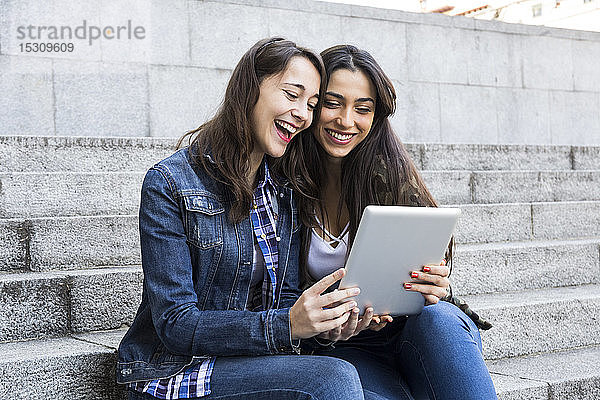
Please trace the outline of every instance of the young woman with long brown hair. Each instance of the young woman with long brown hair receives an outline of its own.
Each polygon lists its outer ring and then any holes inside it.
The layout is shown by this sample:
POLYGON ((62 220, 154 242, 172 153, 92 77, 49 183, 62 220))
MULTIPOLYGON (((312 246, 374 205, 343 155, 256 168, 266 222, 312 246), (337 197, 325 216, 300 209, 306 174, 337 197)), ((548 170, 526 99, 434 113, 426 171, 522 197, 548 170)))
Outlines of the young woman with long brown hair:
POLYGON ((291 188, 268 170, 273 158, 280 157, 290 142, 311 124, 324 88, 324 67, 318 55, 281 38, 258 41, 242 58, 232 73, 221 108, 212 119, 186 136, 192 143, 149 169, 143 184, 140 209, 140 234, 144 280, 142 301, 134 321, 118 348, 117 381, 127 384, 129 399, 266 399, 363 399, 356 369, 347 362, 336 358, 291 355, 297 350, 299 340, 335 328, 345 322, 355 304, 349 298, 357 293, 351 290, 321 295, 324 290, 343 276, 343 270, 329 274, 301 295, 298 286, 299 225, 291 188), (336 307, 323 309, 334 301, 340 303, 336 307))
MULTIPOLYGON (((321 53, 327 73, 328 81, 319 122, 291 145, 282 159, 278 160, 277 169, 286 175, 299 195, 299 216, 304 225, 302 233, 301 275, 306 286, 344 265, 348 250, 352 246, 363 210, 368 204, 436 207, 437 203, 426 187, 409 155, 391 127, 388 117, 394 112, 396 96, 392 83, 369 53, 347 44, 330 48, 321 53)), ((416 267, 401 289, 422 292, 427 304, 420 315, 406 317, 374 316, 371 308, 360 317, 356 307, 347 323, 321 334, 319 338, 331 340, 336 345, 317 348, 316 353, 342 358, 352 363, 358 370, 366 399, 440 399, 483 400, 496 398, 494 387, 482 357, 480 336, 475 322, 486 329, 489 325, 466 307, 463 311, 453 304, 448 278, 452 261, 452 242, 446 254, 447 264, 416 267)))

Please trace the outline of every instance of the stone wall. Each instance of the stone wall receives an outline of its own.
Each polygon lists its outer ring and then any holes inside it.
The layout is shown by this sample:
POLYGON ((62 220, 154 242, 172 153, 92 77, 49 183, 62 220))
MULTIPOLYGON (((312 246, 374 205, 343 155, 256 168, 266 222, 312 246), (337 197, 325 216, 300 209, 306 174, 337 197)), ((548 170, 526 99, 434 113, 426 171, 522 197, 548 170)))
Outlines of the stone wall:
POLYGON ((105 0, 98 2, 15 0, 0 0, 0 135, 177 136, 199 125, 216 110, 231 71, 244 51, 259 38, 281 35, 318 50, 340 43, 352 43, 370 51, 393 80, 399 95, 398 110, 392 121, 402 139, 409 142, 563 144, 600 144, 600 33, 596 33, 500 23, 440 15, 419 14, 314 1, 258 0, 105 0), (102 38, 90 41, 91 30, 85 39, 37 40, 38 33, 47 38, 52 26, 76 29, 85 21, 87 29, 92 26, 107 30, 112 39, 102 38), (74 43, 74 52, 23 52, 25 43, 74 43), (123 30, 121 39, 113 37, 118 26, 126 26, 130 20, 132 27, 143 27, 143 39, 129 38, 130 31, 123 30))

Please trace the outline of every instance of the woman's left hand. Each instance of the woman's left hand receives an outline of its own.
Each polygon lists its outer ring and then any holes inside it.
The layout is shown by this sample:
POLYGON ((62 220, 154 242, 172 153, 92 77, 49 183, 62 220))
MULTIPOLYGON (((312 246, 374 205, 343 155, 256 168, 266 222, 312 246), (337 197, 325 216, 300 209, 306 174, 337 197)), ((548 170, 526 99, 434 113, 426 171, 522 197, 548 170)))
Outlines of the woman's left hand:
POLYGON ((411 277, 413 281, 404 283, 405 290, 418 292, 422 293, 425 298, 425 305, 435 304, 447 296, 450 284, 448 277, 450 271, 443 261, 440 265, 424 265, 421 271, 411 271, 411 277))

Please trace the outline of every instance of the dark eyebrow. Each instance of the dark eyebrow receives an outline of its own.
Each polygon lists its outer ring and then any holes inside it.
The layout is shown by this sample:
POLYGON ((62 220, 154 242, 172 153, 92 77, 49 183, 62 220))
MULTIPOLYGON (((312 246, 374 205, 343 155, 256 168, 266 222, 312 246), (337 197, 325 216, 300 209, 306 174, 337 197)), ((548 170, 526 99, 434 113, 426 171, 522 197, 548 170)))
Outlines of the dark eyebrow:
MULTIPOLYGON (((329 91, 325 94, 334 97, 338 99, 343 100, 344 98, 341 94, 334 92, 329 91)), ((356 99, 356 102, 370 102, 374 104, 375 104, 375 102, 372 98, 368 97, 364 98, 360 98, 356 99)))

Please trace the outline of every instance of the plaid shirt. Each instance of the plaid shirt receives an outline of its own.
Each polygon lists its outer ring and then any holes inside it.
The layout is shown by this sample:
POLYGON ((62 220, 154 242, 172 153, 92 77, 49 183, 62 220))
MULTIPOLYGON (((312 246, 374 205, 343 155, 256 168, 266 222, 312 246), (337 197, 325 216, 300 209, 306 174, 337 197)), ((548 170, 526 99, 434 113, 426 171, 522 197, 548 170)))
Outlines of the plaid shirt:
MULTIPOLYGON (((276 233, 277 211, 277 206, 276 197, 274 200, 275 187, 269 172, 266 162, 264 164, 264 173, 255 190, 253 196, 253 206, 250 216, 252 223, 255 238, 261 251, 261 254, 264 259, 265 266, 261 295, 262 310, 270 309, 273 305, 275 292, 277 284, 278 252, 278 243, 280 239, 276 233)), ((249 309, 257 310, 256 303, 256 299, 251 298, 249 302, 249 309)))
MULTIPOLYGON (((277 204, 274 197, 275 187, 265 160, 263 164, 264 172, 253 195, 253 207, 250 213, 255 239, 258 244, 265 262, 265 269, 263 282, 260 300, 263 309, 270 308, 273 304, 275 291, 277 283, 278 253, 278 243, 280 239, 276 234, 277 204)), ((147 393, 159 399, 186 399, 200 397, 210 394, 210 380, 216 357, 209 357, 198 363, 193 364, 174 376, 145 382, 135 382, 128 385, 130 389, 143 393, 147 393)), ((250 297, 249 306, 257 299, 250 297)), ((259 307, 248 307, 254 309, 259 307)))

